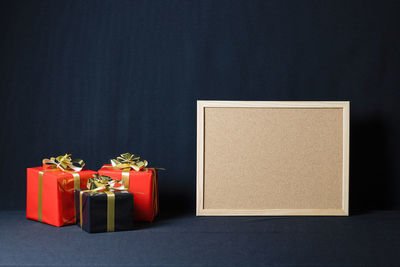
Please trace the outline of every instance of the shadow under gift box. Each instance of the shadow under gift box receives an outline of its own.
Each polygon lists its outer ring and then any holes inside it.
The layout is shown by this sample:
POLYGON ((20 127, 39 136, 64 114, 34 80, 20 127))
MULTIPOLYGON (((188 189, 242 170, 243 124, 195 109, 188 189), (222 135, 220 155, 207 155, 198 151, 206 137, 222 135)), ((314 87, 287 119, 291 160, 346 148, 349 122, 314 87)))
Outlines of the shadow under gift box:
POLYGON ((87 192, 83 192, 81 197, 81 190, 75 190, 76 216, 76 222, 84 231, 91 233, 133 230, 133 223, 132 219, 133 215, 134 198, 133 194, 126 191, 117 191, 113 192, 115 197, 110 203, 109 196, 104 192, 97 192, 93 193, 87 192))
POLYGON ((74 189, 85 189, 87 185, 87 180, 97 173, 97 172, 89 170, 83 170, 79 172, 66 172, 56 169, 45 169, 42 167, 36 167, 32 168, 27 168, 27 196, 26 217, 29 219, 35 220, 59 227, 64 225, 75 224, 74 189))
POLYGON ((135 221, 143 221, 152 222, 159 211, 158 189, 157 172, 155 169, 149 168, 139 171, 132 170, 130 171, 117 170, 112 168, 111 165, 105 165, 98 171, 99 175, 103 175, 108 176, 116 180, 122 179, 125 186, 129 192, 134 194, 134 217, 133 215, 135 221))

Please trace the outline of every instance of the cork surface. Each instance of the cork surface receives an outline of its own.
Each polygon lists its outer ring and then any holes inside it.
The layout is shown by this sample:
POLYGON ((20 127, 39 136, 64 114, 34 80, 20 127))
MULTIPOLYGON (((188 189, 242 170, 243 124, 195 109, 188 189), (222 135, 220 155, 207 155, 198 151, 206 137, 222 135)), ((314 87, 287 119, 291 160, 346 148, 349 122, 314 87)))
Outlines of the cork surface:
POLYGON ((343 110, 339 108, 252 108, 206 107, 204 117, 204 209, 340 209, 342 205, 343 134, 343 110))

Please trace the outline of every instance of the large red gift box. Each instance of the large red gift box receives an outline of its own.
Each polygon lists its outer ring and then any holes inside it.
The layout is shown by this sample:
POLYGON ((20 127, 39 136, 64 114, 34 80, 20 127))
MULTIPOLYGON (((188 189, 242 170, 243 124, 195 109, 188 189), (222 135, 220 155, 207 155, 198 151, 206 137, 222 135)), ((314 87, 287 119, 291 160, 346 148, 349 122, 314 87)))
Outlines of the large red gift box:
POLYGON ((158 189, 157 170, 150 168, 145 168, 144 170, 136 171, 135 170, 127 171, 112 168, 111 165, 105 165, 97 172, 102 175, 108 176, 116 180, 123 180, 124 185, 128 190, 129 192, 134 194, 134 221, 145 221, 152 222, 159 211, 158 189))
POLYGON ((30 219, 35 220, 59 227, 61 226, 75 223, 75 214, 74 189, 87 189, 87 180, 97 173, 97 172, 89 170, 83 170, 78 172, 66 171, 62 171, 58 169, 47 169, 43 167, 27 168, 27 196, 26 217, 30 219))

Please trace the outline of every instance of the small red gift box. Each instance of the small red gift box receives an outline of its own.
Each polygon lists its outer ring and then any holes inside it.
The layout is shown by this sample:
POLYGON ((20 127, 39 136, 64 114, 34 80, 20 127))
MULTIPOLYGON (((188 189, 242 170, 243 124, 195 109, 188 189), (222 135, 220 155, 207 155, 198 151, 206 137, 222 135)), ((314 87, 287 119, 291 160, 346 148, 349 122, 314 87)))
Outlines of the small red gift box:
POLYGON ((129 192, 134 194, 134 221, 145 221, 152 222, 159 211, 158 189, 157 172, 154 168, 148 168, 138 171, 133 170, 127 171, 112 168, 112 165, 105 165, 97 172, 102 175, 108 176, 116 180, 122 179, 126 188, 128 188, 129 192))
POLYGON ((74 189, 86 189, 88 179, 92 177, 97 172, 89 170, 74 171, 64 170, 64 171, 57 168, 48 168, 45 166, 39 167, 27 168, 27 196, 26 217, 30 219, 35 220, 59 227, 61 226, 75 223, 75 214, 74 189))

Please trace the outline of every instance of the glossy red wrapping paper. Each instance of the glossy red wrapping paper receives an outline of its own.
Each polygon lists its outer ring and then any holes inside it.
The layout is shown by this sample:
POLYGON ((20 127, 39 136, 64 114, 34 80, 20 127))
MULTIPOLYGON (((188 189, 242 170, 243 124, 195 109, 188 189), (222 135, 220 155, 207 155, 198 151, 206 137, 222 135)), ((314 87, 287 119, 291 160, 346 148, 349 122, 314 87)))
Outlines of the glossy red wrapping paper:
MULTIPOLYGON (((33 220, 39 220, 39 199, 41 198, 41 214, 42 222, 59 227, 61 226, 75 223, 74 185, 74 177, 72 173, 66 172, 59 170, 46 171, 42 167, 27 168, 27 194, 26 217, 33 220), (45 171, 42 175, 42 184, 39 183, 39 171, 45 171), (39 195, 41 191, 41 197, 39 195)), ((89 170, 78 171, 80 183, 80 189, 86 189, 88 179, 97 172, 89 170)))
MULTIPOLYGON (((157 170, 149 168, 144 170, 138 171, 133 170, 129 172, 129 184, 128 191, 134 194, 134 221, 143 221, 152 222, 159 211, 158 189, 157 170)), ((104 175, 109 176, 114 179, 118 180, 122 179, 122 175, 123 171, 115 169, 108 167, 112 165, 105 165, 98 171, 99 175, 104 175)))

